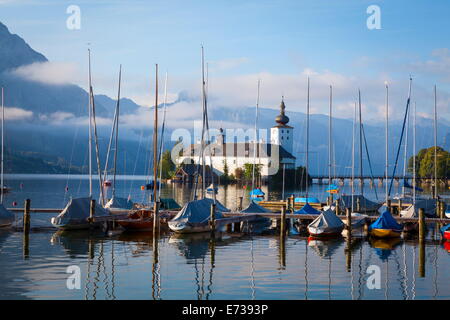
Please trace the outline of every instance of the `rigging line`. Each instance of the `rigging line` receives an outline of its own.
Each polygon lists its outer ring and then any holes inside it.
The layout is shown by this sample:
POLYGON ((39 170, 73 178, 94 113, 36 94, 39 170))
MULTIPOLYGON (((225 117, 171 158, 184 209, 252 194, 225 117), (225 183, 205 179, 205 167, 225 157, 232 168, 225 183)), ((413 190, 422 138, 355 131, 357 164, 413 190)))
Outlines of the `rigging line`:
POLYGON ((405 113, 400 138, 399 145, 397 150, 396 159, 393 170, 392 177, 390 183, 388 196, 390 196, 394 179, 396 170, 397 169, 398 161, 399 156, 404 133, 406 120, 407 118, 410 104, 411 94, 411 89, 412 79, 410 76, 409 87, 409 91, 408 96, 405 113))
MULTIPOLYGON (((371 179, 373 180, 374 178, 370 156, 368 148, 368 146, 365 133, 364 126, 365 125, 361 124, 363 137, 364 141, 365 149, 369 166, 371 179)), ((378 200, 378 196, 377 189, 375 186, 374 190, 377 201, 378 200)))
POLYGON ((116 190, 116 180, 117 166, 118 146, 119 125, 120 107, 120 103, 121 83, 121 73, 122 67, 120 64, 119 75, 118 93, 116 109, 117 111, 116 123, 115 142, 114 161, 113 182, 112 194, 112 198, 114 198, 116 190))

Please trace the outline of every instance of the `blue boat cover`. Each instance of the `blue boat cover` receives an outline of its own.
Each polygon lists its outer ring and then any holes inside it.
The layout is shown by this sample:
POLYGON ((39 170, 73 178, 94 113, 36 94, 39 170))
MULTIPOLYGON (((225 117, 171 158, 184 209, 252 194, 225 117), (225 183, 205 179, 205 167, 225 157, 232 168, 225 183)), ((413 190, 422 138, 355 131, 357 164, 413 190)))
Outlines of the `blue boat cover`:
POLYGON ((248 207, 240 211, 242 213, 270 213, 271 211, 257 204, 252 200, 248 206, 248 207))
POLYGON ((320 214, 320 211, 317 210, 307 203, 302 207, 302 208, 294 212, 296 214, 301 214, 316 215, 320 214))
POLYGON ((296 199, 295 197, 295 202, 304 203, 320 203, 320 202, 317 198, 313 197, 307 197, 309 198, 303 197, 297 197, 296 199))
POLYGON ((450 229, 450 224, 443 226, 440 230, 440 231, 443 235, 445 231, 449 231, 450 229))
POLYGON ((369 231, 373 229, 385 229, 400 230, 400 232, 403 228, 402 225, 398 224, 397 222, 392 216, 388 210, 385 210, 379 217, 377 220, 372 223, 369 227, 369 231))
POLYGON ((256 188, 251 191, 250 192, 250 196, 264 196, 265 194, 261 189, 257 188, 256 188))
MULTIPOLYGON (((413 189, 415 188, 413 186, 409 184, 407 180, 404 180, 403 186, 406 188, 413 189)), ((422 192, 425 191, 421 188, 416 186, 416 188, 415 186, 416 191, 422 192)))

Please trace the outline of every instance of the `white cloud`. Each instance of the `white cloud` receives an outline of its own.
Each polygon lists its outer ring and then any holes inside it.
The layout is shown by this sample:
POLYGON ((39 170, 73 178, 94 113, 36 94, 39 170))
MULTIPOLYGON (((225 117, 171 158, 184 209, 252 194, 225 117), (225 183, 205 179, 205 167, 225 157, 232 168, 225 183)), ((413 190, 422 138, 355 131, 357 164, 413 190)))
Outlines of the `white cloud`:
POLYGON ((65 84, 74 83, 77 78, 79 77, 76 65, 72 63, 56 62, 45 62, 41 63, 35 63, 19 67, 13 71, 11 73, 25 79, 48 84, 65 84))
POLYGON ((5 120, 24 120, 32 118, 34 112, 14 107, 5 107, 5 120))

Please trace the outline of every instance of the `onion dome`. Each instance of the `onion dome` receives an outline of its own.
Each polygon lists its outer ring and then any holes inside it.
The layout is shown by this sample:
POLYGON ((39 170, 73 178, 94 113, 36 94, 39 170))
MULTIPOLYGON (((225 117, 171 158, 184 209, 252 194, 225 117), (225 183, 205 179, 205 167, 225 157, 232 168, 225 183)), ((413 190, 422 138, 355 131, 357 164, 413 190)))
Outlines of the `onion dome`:
POLYGON ((275 119, 275 120, 278 124, 285 125, 289 122, 289 116, 288 118, 285 114, 285 106, 283 98, 280 105, 280 113, 275 119))

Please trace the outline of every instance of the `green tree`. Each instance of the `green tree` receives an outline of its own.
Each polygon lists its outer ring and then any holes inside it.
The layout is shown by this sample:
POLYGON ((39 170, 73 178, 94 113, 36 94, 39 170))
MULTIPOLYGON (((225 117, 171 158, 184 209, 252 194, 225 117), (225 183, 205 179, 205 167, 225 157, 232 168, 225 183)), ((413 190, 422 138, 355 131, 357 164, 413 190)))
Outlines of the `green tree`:
POLYGON ((175 173, 175 169, 176 167, 171 158, 171 154, 170 150, 166 150, 163 154, 161 162, 161 166, 162 174, 161 172, 162 179, 168 179, 172 177, 175 173))
MULTIPOLYGON (((435 150, 434 145, 433 147, 422 149, 420 150, 415 158, 416 160, 416 176, 419 178, 434 178, 435 166, 435 156, 434 154, 435 150)), ((450 153, 446 151, 441 147, 437 147, 436 152, 437 150, 437 178, 441 179, 446 178, 450 176, 450 153)), ((413 173, 414 156, 409 158, 408 165, 408 172, 413 173)))
POLYGON ((255 165, 255 180, 258 180, 260 176, 261 172, 262 165, 261 164, 257 164, 253 165, 252 163, 245 163, 244 166, 244 177, 247 181, 251 181, 252 180, 253 172, 253 168, 255 165))

